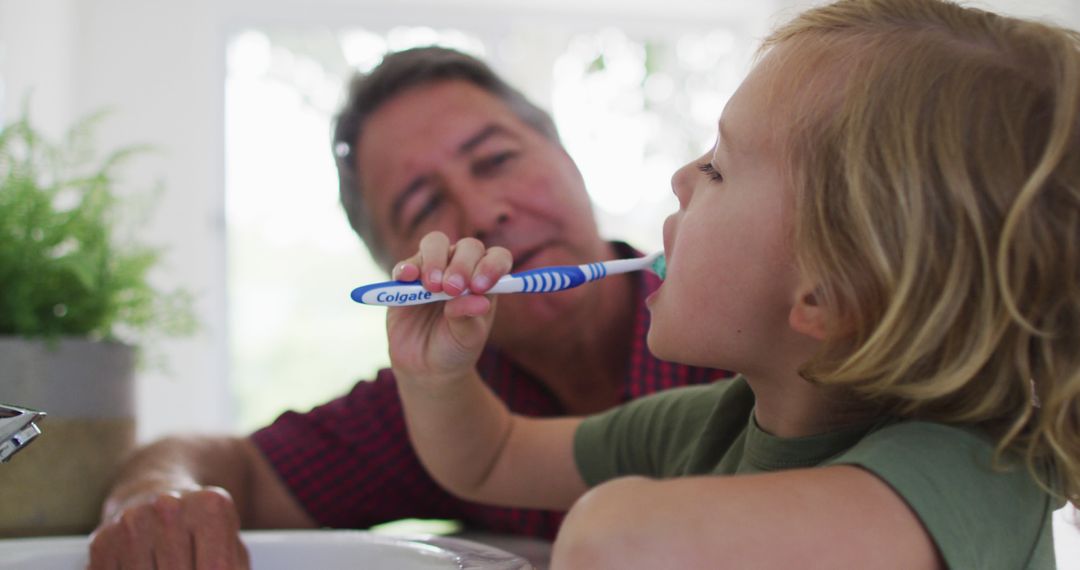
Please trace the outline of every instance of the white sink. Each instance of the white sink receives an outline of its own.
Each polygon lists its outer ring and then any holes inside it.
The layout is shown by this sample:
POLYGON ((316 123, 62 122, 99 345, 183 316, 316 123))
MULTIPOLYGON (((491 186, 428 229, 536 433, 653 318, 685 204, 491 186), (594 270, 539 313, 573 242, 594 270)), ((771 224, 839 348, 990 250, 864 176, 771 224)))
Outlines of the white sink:
MULTIPOLYGON (((384 536, 362 531, 334 530, 298 530, 294 531, 244 531, 241 536, 249 551, 252 570, 292 570, 298 568, 318 568, 322 570, 412 570, 462 569, 525 570, 533 568, 524 558, 477 542, 454 538, 427 536, 413 538, 384 536)), ((84 570, 87 563, 88 538, 84 536, 36 538, 0 540, 0 570, 84 570)))

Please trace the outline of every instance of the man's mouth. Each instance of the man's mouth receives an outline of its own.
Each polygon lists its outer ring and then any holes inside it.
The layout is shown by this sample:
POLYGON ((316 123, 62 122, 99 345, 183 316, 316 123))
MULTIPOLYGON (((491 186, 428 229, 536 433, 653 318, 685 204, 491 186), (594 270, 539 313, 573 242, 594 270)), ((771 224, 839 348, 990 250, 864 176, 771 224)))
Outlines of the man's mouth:
POLYGON ((511 272, 517 272, 526 266, 546 248, 546 245, 541 245, 539 246, 527 249, 517 252, 513 252, 513 257, 514 259, 511 272))

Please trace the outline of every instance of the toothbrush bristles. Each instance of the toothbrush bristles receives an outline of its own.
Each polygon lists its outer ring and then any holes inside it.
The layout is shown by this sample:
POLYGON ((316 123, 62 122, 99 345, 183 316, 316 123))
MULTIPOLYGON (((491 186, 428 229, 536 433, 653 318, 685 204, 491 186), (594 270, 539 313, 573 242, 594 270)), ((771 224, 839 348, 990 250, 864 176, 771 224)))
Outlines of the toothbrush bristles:
POLYGON ((653 262, 651 266, 651 270, 659 276, 661 280, 664 280, 666 276, 666 259, 663 253, 660 253, 657 257, 653 262))

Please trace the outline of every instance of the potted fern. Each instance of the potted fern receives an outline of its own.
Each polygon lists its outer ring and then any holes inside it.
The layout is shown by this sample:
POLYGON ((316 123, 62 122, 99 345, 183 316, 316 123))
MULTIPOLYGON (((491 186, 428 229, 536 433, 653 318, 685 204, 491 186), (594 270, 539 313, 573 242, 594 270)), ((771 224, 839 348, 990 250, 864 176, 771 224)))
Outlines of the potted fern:
POLYGON ((160 291, 147 279, 161 252, 135 243, 124 233, 137 199, 122 200, 117 192, 119 166, 146 148, 132 146, 99 157, 92 136, 101 114, 82 120, 57 144, 36 130, 25 114, 0 130, 0 401, 48 412, 42 436, 10 463, 0 467, 0 536, 85 533, 95 526, 103 496, 124 455, 133 447, 135 434, 133 369, 148 338, 189 333, 194 329, 190 298, 184 291, 160 291))

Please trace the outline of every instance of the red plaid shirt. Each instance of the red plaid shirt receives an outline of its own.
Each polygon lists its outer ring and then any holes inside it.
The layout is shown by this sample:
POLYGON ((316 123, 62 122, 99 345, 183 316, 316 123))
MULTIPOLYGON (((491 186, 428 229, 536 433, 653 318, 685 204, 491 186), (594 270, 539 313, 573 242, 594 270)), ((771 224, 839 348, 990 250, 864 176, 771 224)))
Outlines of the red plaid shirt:
MULTIPOLYGON (((306 413, 286 412, 271 424, 251 436, 297 499, 320 526, 338 528, 366 528, 376 524, 406 518, 458 519, 471 529, 553 538, 563 517, 559 512, 493 507, 461 500, 442 490, 426 473, 409 442, 393 373, 384 368, 373 382, 359 382, 350 393, 306 413)), ((622 402, 672 387, 706 383, 725 374, 714 370, 663 362, 652 356, 645 345, 650 317, 643 299, 659 286, 660 280, 650 272, 642 272, 629 364, 621 393, 622 402)), ((541 417, 565 415, 565 410, 544 385, 519 368, 501 352, 489 347, 478 362, 479 374, 516 414, 541 417)), ((619 252, 629 257, 635 253, 624 245, 619 252)))

